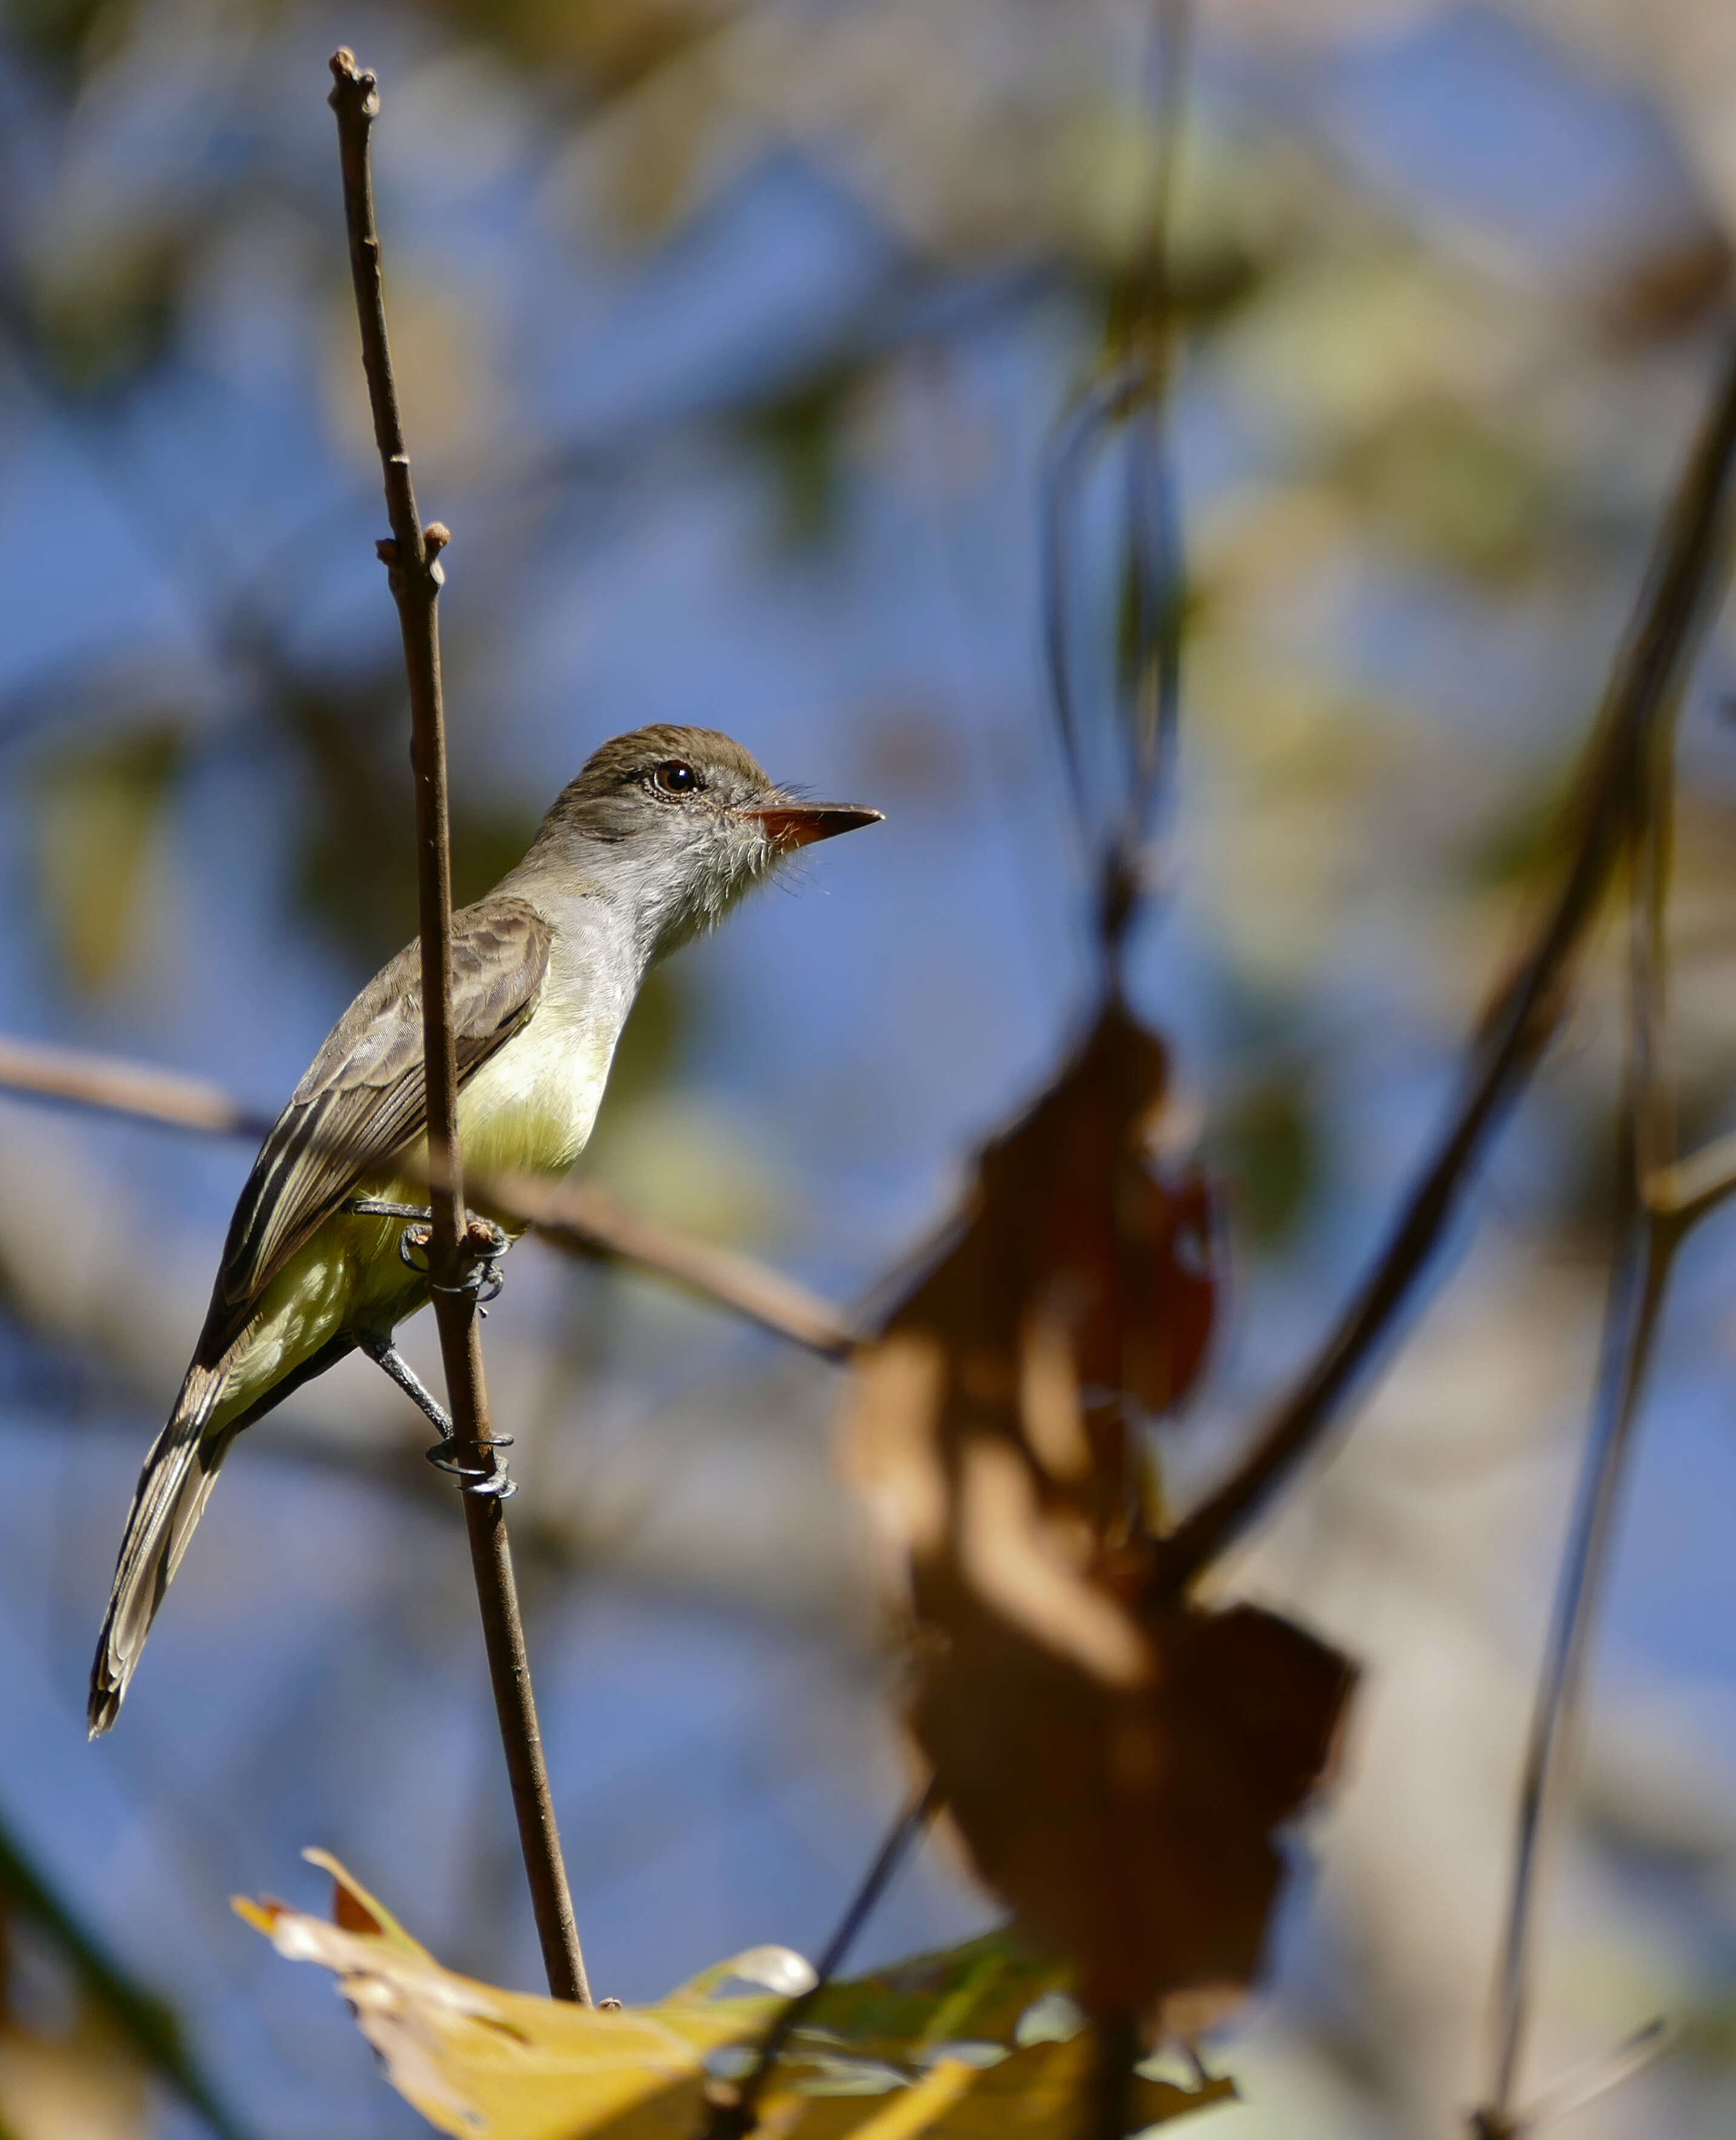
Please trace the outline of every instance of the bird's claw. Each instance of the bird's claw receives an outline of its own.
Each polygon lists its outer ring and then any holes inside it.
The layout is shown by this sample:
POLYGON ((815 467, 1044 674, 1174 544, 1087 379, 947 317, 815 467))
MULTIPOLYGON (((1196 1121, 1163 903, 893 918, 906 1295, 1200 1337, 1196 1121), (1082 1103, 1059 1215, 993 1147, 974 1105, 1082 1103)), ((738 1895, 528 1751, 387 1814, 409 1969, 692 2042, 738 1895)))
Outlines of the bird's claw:
POLYGON ((425 1452, 425 1459, 432 1465, 463 1482, 463 1490, 480 1496, 490 1496, 504 1501, 516 1494, 519 1486, 494 1455, 494 1450, 511 1445, 511 1436, 491 1437, 472 1445, 485 1459, 486 1469, 473 1461, 463 1460, 455 1452, 458 1447, 455 1439, 442 1441, 425 1452))
POLYGON ((399 1254, 403 1263, 419 1275, 428 1277, 433 1290, 473 1296, 480 1308, 495 1299, 504 1284, 498 1264, 513 1244, 501 1226, 474 1213, 466 1212, 466 1228, 460 1246, 465 1258, 465 1273, 455 1286, 441 1286, 431 1280, 429 1255, 433 1239, 430 1209, 381 1199, 357 1197, 348 1200, 342 1209, 353 1215, 397 1218, 411 1221, 400 1233, 399 1254))
POLYGON ((499 1295, 504 1283, 498 1263, 512 1244, 510 1239, 498 1225, 470 1214, 461 1247, 467 1258, 466 1268, 458 1284, 451 1287, 433 1286, 435 1290, 472 1295, 481 1311, 499 1295))

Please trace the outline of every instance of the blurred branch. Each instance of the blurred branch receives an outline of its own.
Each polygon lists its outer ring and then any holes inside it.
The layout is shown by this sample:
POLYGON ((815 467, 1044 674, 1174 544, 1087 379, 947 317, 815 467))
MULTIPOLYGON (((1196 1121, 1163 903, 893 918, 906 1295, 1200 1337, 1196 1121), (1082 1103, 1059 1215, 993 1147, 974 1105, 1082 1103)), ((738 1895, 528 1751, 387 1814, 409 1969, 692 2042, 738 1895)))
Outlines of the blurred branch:
POLYGON ((1630 1190, 1616 1264, 1612 1273, 1591 1431, 1541 1674, 1522 1781, 1512 1877, 1497 1976, 1497 2044, 1489 2096, 1471 2120, 1476 2140, 1515 2140, 1523 2124, 1512 2113, 1528 2014, 1537 1898, 1548 1837, 1563 1800, 1590 1638, 1605 1574, 1625 1462, 1668 1291, 1675 1236, 1647 1215, 1630 1190))
MULTIPOLYGON (((794 1281, 745 1255, 698 1241, 622 1206, 599 1189, 574 1181, 557 1187, 517 1178, 472 1184, 474 1204, 500 1220, 528 1225, 542 1239, 568 1254, 626 1262, 681 1287, 778 1336, 829 1359, 846 1360, 857 1342, 857 1332, 838 1310, 794 1281)), ((206 1081, 117 1058, 0 1037, 0 1091, 59 1102, 130 1120, 213 1133, 263 1138, 272 1124, 206 1081)))
POLYGON ((0 1091, 69 1102, 74 1106, 130 1119, 225 1135, 263 1137, 273 1126, 268 1117, 253 1114, 216 1086, 191 1077, 116 1058, 0 1037, 0 1091))
POLYGON ((489 1177, 474 1186, 471 1197, 478 1207, 531 1225, 540 1238, 573 1255, 612 1257, 637 1264, 823 1357, 842 1362, 851 1357, 858 1334, 835 1308, 799 1284, 744 1255, 694 1239, 625 1209, 593 1185, 573 1180, 552 1185, 519 1177, 489 1177))
POLYGON ((1679 696, 1669 697, 1638 746, 1626 841, 1629 858, 1627 1036, 1616 1259, 1612 1268, 1591 1424, 1540 1675, 1520 1792, 1511 1887, 1497 1975, 1497 2033, 1490 2088, 1471 2123, 1475 2140, 1513 2140, 1532 2121, 1513 2110, 1528 2018, 1537 1906, 1550 1833, 1557 1823, 1571 1776, 1587 1656, 1605 1583, 1620 1497, 1679 1247, 1709 1200, 1677 1204, 1656 1189, 1675 1170, 1675 1113, 1667 1062, 1667 911, 1674 826, 1675 718, 1679 696))
POLYGON ((87 1997, 100 2008, 145 2067, 199 2114, 219 2140, 248 2140, 245 2131, 225 2109, 184 2046, 178 2020, 170 2005, 142 1985, 106 1953, 21 1849, 3 1823, 0 1823, 0 1893, 15 1911, 43 1931, 69 1962, 87 1997))
POLYGON ((445 744, 438 628, 439 551, 449 539, 443 526, 420 524, 390 356, 370 160, 371 125, 380 107, 376 81, 342 47, 331 61, 351 258, 366 379, 392 535, 380 548, 400 617, 411 707, 417 834, 420 963, 431 1214, 430 1283, 450 1406, 455 1465, 472 1472, 460 1485, 501 1738, 549 1990, 553 1997, 591 2003, 540 1736, 501 1490, 482 1490, 479 1483, 498 1476, 482 1357, 477 1288, 466 1282, 487 1236, 471 1226, 465 1201, 458 1119, 459 1078, 452 1014, 452 896, 445 744))
POLYGON ((1512 2128, 1519 2133, 1535 2133, 1561 2121, 1629 2082, 1672 2046, 1673 2032, 1669 2023, 1659 2016, 1636 2030, 1612 2049, 1593 2059, 1559 2081, 1517 2116, 1512 2128))
POLYGON ((1232 1475, 1176 1529, 1164 1547, 1171 1581, 1182 1587, 1246 1529, 1323 1436, 1434 1264, 1445 1232, 1501 1122, 1524 1086, 1558 1023, 1576 959, 1599 912, 1617 861, 1630 844, 1648 760, 1679 692, 1722 569, 1736 437, 1736 352, 1727 360, 1699 438, 1667 514, 1634 622, 1617 660, 1586 763, 1579 802, 1577 834, 1560 889, 1512 975, 1497 988, 1473 1035, 1458 1106, 1406 1200, 1395 1229, 1319 1354, 1232 1475))

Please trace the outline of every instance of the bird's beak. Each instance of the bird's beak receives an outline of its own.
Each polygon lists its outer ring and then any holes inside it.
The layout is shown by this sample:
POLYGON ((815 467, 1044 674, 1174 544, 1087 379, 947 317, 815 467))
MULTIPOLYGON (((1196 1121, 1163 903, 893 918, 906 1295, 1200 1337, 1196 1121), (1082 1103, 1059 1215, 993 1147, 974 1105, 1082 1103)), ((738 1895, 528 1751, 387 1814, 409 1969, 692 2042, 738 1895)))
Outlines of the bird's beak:
POLYGON ((772 842, 784 850, 799 847, 883 820, 883 813, 873 808, 827 802, 819 803, 781 800, 748 809, 744 814, 760 825, 772 842))

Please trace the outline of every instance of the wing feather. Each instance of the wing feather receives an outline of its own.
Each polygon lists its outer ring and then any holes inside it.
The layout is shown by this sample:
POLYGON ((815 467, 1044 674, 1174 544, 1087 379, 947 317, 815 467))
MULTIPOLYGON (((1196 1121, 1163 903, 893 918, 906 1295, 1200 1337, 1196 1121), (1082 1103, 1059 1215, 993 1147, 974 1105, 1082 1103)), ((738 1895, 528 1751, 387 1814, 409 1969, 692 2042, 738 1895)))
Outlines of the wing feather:
MULTIPOLYGON (((234 1213, 197 1358, 215 1360, 243 1327, 272 1278, 358 1185, 424 1131, 425 1122, 419 946, 414 942, 401 951, 359 994, 331 1033, 263 1146, 234 1213)), ((453 1015, 460 1086, 524 1024, 540 995, 548 963, 551 931, 537 910, 519 897, 491 895, 454 915, 453 1015)))

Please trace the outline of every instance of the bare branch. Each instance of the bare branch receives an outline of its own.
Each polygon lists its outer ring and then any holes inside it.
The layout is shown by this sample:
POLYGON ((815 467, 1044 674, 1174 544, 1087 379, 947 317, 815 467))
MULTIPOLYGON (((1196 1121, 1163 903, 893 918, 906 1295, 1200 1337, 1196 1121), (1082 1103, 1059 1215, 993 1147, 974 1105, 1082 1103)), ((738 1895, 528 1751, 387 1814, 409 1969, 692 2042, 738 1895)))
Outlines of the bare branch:
MULTIPOLYGON (((369 395, 393 537, 380 547, 399 614, 411 705, 419 870, 419 910, 432 1239, 433 1293, 459 1463, 481 1463, 493 1445, 475 1288, 464 1284, 476 1249, 470 1242, 458 1132, 458 1077, 451 1009, 451 871, 437 603, 442 576, 436 557, 449 538, 443 526, 420 524, 389 352, 370 160, 370 129, 380 107, 376 81, 342 48, 331 60, 351 259, 369 395)), ((463 1503, 496 1707, 549 1990, 557 1997, 590 2003, 541 1741, 501 1495, 464 1491, 463 1503)))
POLYGON ((1636 616, 1616 663, 1585 768, 1576 842, 1560 889, 1514 973, 1497 989, 1472 1039, 1459 1104, 1406 1200, 1394 1231, 1316 1357, 1230 1477, 1176 1529, 1165 1547, 1173 1582, 1185 1585, 1259 1514, 1331 1424, 1435 1259, 1446 1230, 1503 1117, 1523 1087, 1557 1023, 1572 972, 1630 833, 1647 753, 1678 694, 1721 573, 1736 443, 1736 354, 1728 362, 1667 517, 1636 616))
POLYGON ((787 1277, 739 1254, 693 1239, 623 1208, 596 1185, 575 1180, 552 1186, 521 1177, 490 1177, 475 1185, 471 1200, 476 1208, 533 1225, 539 1236, 572 1254, 611 1256, 638 1264, 814 1352, 840 1362, 849 1358, 859 1338, 855 1328, 834 1306, 787 1277))
POLYGON ((1675 1244, 1672 1237, 1635 1207, 1630 1213, 1611 1282, 1593 1419, 1533 1713, 1521 1790, 1512 1877, 1497 1976, 1497 2039, 1489 2098, 1473 2118, 1473 2131, 1489 2140, 1518 2131, 1512 2111, 1528 2012, 1537 1898, 1549 1834, 1564 1798, 1586 1654, 1607 1563, 1625 1463, 1667 1293, 1675 1244))
MULTIPOLYGON (((1512 2120, 1509 2130, 1514 2136, 1527 2136, 1543 2131, 1630 2080, 1672 2047, 1672 2031, 1667 2020, 1659 2016, 1639 2029, 1611 2049, 1591 2059, 1556 2083, 1512 2120)), ((1475 2140, 1500 2140, 1494 2129, 1478 2125, 1475 2140)))
POLYGON ((1652 1184, 1673 1166, 1675 1126, 1667 1058, 1667 903, 1674 822, 1673 783, 1676 695, 1665 698, 1638 745, 1627 829, 1629 869, 1627 1041, 1616 1258, 1612 1269, 1592 1420, 1537 1692, 1519 1801, 1512 1882, 1497 1977, 1497 2031, 1489 2095, 1471 2123, 1475 2140, 1501 2140, 1525 2128, 1513 2110, 1527 2025, 1537 1903, 1551 1831, 1558 1821, 1571 1779, 1587 1656, 1605 1583, 1620 1495, 1684 1220, 1653 1201, 1652 1184))
MULTIPOLYGON (((469 1185, 472 1205, 504 1222, 530 1226, 539 1237, 569 1255, 623 1261, 680 1286, 798 1346, 837 1361, 847 1359, 858 1338, 853 1325, 838 1308, 783 1274, 740 1253, 703 1243, 631 1210, 591 1185, 571 1182, 555 1187, 518 1178, 489 1179, 469 1185)), ((205 1081, 118 1058, 0 1037, 0 1089, 144 1122, 218 1134, 263 1138, 271 1122, 205 1081)))
POLYGON ((203 1080, 122 1059, 0 1037, 0 1091, 53 1100, 128 1119, 224 1135, 263 1138, 271 1128, 270 1119, 246 1111, 231 1095, 203 1080))

